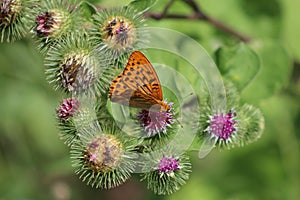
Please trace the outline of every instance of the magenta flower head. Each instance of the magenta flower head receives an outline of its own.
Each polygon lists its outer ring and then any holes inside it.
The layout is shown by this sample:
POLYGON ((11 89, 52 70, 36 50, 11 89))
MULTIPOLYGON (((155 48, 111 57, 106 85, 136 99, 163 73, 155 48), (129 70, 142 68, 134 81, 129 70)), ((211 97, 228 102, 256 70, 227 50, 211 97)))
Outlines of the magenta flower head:
POLYGON ((62 103, 56 111, 57 113, 57 117, 61 119, 66 120, 70 117, 73 117, 74 115, 78 110, 80 106, 80 102, 77 99, 73 98, 66 98, 68 99, 64 99, 62 103))
POLYGON ((167 148, 169 149, 163 152, 159 151, 155 151, 145 156, 146 160, 143 163, 144 168, 142 168, 145 172, 142 179, 147 181, 147 189, 152 190, 155 194, 162 195, 166 195, 171 194, 181 188, 181 186, 185 184, 189 177, 189 173, 191 172, 191 163, 188 156, 184 154, 179 155, 175 153, 171 146, 167 148))
POLYGON ((35 21, 36 25, 36 32, 37 36, 42 37, 55 37, 63 33, 68 27, 70 22, 70 18, 68 13, 59 9, 54 9, 39 13, 39 15, 37 16, 35 21))
POLYGON ((179 170, 180 168, 179 163, 179 159, 177 159, 173 157, 169 157, 163 156, 163 157, 158 164, 158 173, 161 174, 165 173, 171 176, 173 176, 175 170, 179 170))
POLYGON ((161 132, 166 132, 167 127, 171 127, 171 126, 174 122, 174 113, 172 108, 173 102, 168 104, 170 108, 168 111, 157 111, 147 110, 143 110, 138 114, 136 116, 147 135, 147 137, 151 137, 161 132))
POLYGON ((36 30, 38 35, 41 36, 45 36, 45 37, 49 36, 52 30, 52 28, 57 22, 57 21, 53 15, 55 15, 51 12, 44 12, 40 14, 39 14, 37 18, 36 19, 36 26, 37 24, 36 30))
POLYGON ((223 113, 219 114, 214 114, 209 121, 209 125, 206 130, 207 131, 214 135, 216 137, 220 139, 228 140, 231 135, 236 131, 236 126, 235 128, 236 122, 237 121, 233 118, 236 116, 236 112, 234 110, 230 110, 227 114, 223 113))
POLYGON ((32 33, 36 43, 38 50, 45 54, 49 49, 52 49, 54 44, 61 43, 65 38, 72 37, 68 34, 78 32, 82 29, 78 27, 82 27, 85 22, 84 17, 82 17, 80 9, 77 9, 77 0, 61 0, 59 1, 53 0, 49 1, 42 1, 38 4, 34 10, 35 14, 34 15, 35 24, 32 29, 31 33, 32 33))
POLYGON ((218 114, 216 113, 212 116, 210 116, 210 120, 208 121, 209 125, 206 129, 205 131, 211 134, 211 137, 216 139, 219 141, 224 141, 227 143, 231 141, 230 137, 237 131, 237 121, 235 120, 236 114, 235 110, 231 109, 228 113, 222 113, 218 114))

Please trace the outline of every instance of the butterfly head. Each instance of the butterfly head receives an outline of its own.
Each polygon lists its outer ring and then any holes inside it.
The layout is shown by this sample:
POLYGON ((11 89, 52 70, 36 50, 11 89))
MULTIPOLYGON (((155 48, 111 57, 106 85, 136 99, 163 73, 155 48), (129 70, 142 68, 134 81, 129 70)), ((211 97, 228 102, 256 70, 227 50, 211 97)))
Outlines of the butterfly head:
POLYGON ((167 112, 170 111, 171 108, 170 105, 164 102, 163 101, 161 107, 160 105, 160 110, 163 111, 167 112))
POLYGON ((166 102, 162 101, 158 101, 158 99, 155 105, 154 103, 150 108, 148 108, 149 111, 156 112, 164 111, 165 112, 169 112, 171 108, 171 105, 166 102))

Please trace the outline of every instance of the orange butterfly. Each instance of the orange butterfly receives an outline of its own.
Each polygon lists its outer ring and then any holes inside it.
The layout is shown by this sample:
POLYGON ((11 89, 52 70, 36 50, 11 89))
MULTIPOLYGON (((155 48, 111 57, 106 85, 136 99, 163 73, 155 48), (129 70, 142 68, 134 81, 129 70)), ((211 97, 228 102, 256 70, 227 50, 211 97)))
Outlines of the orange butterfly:
POLYGON ((113 80, 111 86, 110 85, 109 97, 111 101, 124 105, 132 107, 158 111, 169 111, 170 109, 169 105, 161 100, 163 100, 162 90, 160 82, 156 73, 153 67, 149 61, 142 53, 138 51, 134 51, 130 56, 126 66, 123 72, 113 80))

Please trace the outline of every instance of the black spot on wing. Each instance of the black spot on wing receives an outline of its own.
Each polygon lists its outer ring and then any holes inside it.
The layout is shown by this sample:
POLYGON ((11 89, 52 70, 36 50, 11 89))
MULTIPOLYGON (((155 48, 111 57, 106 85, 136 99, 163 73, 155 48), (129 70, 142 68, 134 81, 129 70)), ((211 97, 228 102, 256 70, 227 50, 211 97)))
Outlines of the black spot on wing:
POLYGON ((149 75, 152 75, 154 73, 150 71, 145 72, 149 75))
POLYGON ((151 83, 157 80, 155 78, 151 78, 153 79, 150 79, 149 83, 151 83))

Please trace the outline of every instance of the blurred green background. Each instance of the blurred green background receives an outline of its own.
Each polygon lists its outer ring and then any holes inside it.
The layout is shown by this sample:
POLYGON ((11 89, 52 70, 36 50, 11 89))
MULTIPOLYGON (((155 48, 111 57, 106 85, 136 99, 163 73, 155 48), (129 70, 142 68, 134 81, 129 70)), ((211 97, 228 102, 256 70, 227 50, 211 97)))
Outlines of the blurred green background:
MULTIPOLYGON (((124 185, 108 191, 91 188, 77 178, 71 166, 68 149, 59 138, 55 122, 55 109, 61 99, 60 94, 54 91, 45 79, 43 61, 43 57, 35 51, 32 41, 28 38, 11 44, 0 44, 0 200, 31 199, 53 199, 58 200, 103 199, 142 200, 168 199, 211 200, 226 199, 230 200, 283 199, 295 200, 300 198, 300 150, 299 146, 300 128, 300 32, 299 14, 300 0, 228 0, 224 1, 214 0, 198 0, 200 6, 207 14, 220 20, 231 27, 253 39, 249 46, 253 48, 260 57, 263 66, 255 80, 242 93, 243 100, 258 107, 263 111, 265 118, 265 130, 261 138, 256 142, 242 148, 236 148, 229 151, 214 151, 204 159, 198 160, 196 153, 191 153, 193 164, 193 171, 187 184, 179 191, 170 196, 157 196, 146 190, 145 184, 139 182, 138 177, 134 177, 124 185)), ((146 23, 150 26, 170 28, 187 34, 203 45, 212 56, 218 46, 232 44, 237 41, 231 36, 202 21, 195 21, 167 19, 157 21, 148 19, 146 23)), ((192 11, 181 2, 177 0, 169 12, 187 14, 192 11)), ((112 0, 95 1, 89 1, 104 6, 119 6, 124 5, 130 1, 112 0)), ((151 10, 151 12, 160 12, 168 1, 161 0, 151 10)))

